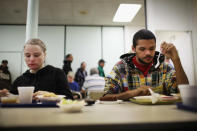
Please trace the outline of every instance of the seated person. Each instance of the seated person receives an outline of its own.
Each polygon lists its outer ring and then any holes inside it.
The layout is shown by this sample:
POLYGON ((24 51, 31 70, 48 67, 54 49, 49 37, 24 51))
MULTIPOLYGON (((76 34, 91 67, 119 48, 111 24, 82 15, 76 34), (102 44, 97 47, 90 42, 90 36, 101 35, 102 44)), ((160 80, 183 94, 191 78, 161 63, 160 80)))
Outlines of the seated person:
POLYGON ((171 43, 162 42, 161 47, 160 46, 162 54, 156 51, 155 52, 156 46, 156 39, 153 33, 148 30, 143 29, 134 34, 133 40, 133 44, 132 49, 134 53, 125 54, 120 57, 121 61, 116 64, 111 71, 110 76, 106 78, 105 92, 106 92, 105 96, 100 99, 103 100, 118 100, 116 99, 124 100, 128 100, 128 99, 136 96, 149 95, 150 93, 148 88, 152 88, 155 92, 167 94, 177 88, 177 84, 189 84, 188 79, 184 71, 177 51, 175 46, 171 43), (174 65, 175 70, 170 67, 172 66, 167 65, 164 61, 164 56, 165 56, 171 59, 174 65))
POLYGON ((69 71, 67 76, 68 84, 72 93, 74 99, 81 99, 82 97, 81 93, 80 92, 80 88, 77 82, 74 81, 74 73, 71 71, 69 71))
POLYGON ((82 62, 80 68, 78 68, 76 73, 75 76, 75 80, 78 84, 80 86, 80 90, 81 89, 85 80, 85 78, 87 75, 86 67, 86 63, 84 62, 82 62))
POLYGON ((0 66, 0 89, 9 89, 11 85, 11 75, 9 69, 8 71, 8 67, 7 64, 8 66, 8 61, 6 60, 2 60, 2 62, 0 66))
POLYGON ((99 72, 97 68, 94 68, 90 69, 90 75, 85 78, 85 81, 83 87, 85 90, 97 90, 102 91, 104 90, 105 82, 104 78, 100 76, 99 77, 99 72))
POLYGON ((85 80, 85 78, 87 75, 86 67, 86 63, 84 62, 82 62, 80 68, 78 68, 76 73, 75 76, 75 80, 78 84, 80 88, 83 99, 85 96, 85 92, 82 88, 85 80))
POLYGON ((18 94, 18 92, 17 88, 20 86, 34 86, 35 88, 35 92, 39 91, 43 91, 52 92, 56 94, 64 95, 67 97, 65 98, 73 99, 72 94, 70 90, 64 73, 63 70, 54 67, 50 65, 44 65, 44 63, 46 56, 46 47, 44 43, 39 39, 31 39, 25 44, 24 49, 25 62, 29 68, 29 69, 15 80, 12 85, 11 88, 10 92, 14 94, 18 94))
POLYGON ((104 77, 99 76, 99 72, 98 68, 91 68, 90 71, 90 75, 85 78, 85 82, 84 83, 83 88, 86 92, 87 97, 85 98, 90 99, 97 100, 101 97, 102 97, 104 93, 104 89, 105 83, 104 77))
POLYGON ((70 71, 69 71, 67 76, 68 84, 70 88, 71 92, 72 91, 80 92, 80 88, 77 82, 74 81, 74 73, 70 71))

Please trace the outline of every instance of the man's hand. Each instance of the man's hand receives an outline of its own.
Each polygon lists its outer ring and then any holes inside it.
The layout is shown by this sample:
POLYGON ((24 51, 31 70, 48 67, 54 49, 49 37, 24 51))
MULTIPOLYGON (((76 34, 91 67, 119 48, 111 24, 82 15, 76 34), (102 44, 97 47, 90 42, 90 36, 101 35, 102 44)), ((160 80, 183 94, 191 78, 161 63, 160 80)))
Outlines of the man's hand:
POLYGON ((150 93, 148 89, 151 87, 148 86, 143 86, 139 88, 137 88, 139 94, 136 96, 143 96, 150 95, 150 93))
POLYGON ((130 90, 126 92, 129 94, 130 98, 137 96, 143 96, 150 95, 150 93, 148 89, 149 88, 151 87, 147 86, 142 86, 134 90, 130 90))
POLYGON ((176 74, 177 83, 180 84, 189 84, 188 78, 187 77, 182 66, 180 59, 178 55, 178 54, 177 50, 173 44, 169 43, 163 42, 161 46, 161 51, 166 57, 171 58, 171 59, 173 63, 175 68, 176 74))
POLYGON ((162 43, 160 49, 161 47, 161 51, 167 58, 171 58, 172 60, 173 61, 179 59, 178 53, 176 48, 172 43, 168 43, 164 42, 162 43))
POLYGON ((141 96, 150 95, 150 93, 148 89, 149 88, 151 87, 148 86, 143 86, 136 89, 132 90, 129 90, 125 92, 118 94, 108 94, 103 97, 100 98, 100 100, 105 101, 110 101, 123 100, 127 100, 133 97, 137 96, 141 96))

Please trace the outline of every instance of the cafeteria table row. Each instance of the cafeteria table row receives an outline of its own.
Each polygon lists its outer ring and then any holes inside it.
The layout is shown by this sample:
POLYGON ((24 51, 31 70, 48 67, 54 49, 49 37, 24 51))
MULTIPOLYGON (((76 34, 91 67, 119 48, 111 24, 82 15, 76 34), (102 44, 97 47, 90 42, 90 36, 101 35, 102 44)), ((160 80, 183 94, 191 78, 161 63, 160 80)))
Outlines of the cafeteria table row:
POLYGON ((124 102, 120 104, 116 103, 100 104, 98 103, 91 106, 84 106, 81 112, 75 113, 67 113, 63 112, 58 108, 0 108, 0 131, 21 131, 25 130, 32 131, 41 131, 39 130, 48 131, 90 131, 88 130, 97 131, 108 131, 129 130, 133 131, 146 130, 154 130, 152 131, 160 130, 184 130, 182 129, 191 130, 197 130, 197 113, 195 112, 188 111, 177 109, 176 104, 170 105, 142 105, 136 104, 129 102, 124 102))

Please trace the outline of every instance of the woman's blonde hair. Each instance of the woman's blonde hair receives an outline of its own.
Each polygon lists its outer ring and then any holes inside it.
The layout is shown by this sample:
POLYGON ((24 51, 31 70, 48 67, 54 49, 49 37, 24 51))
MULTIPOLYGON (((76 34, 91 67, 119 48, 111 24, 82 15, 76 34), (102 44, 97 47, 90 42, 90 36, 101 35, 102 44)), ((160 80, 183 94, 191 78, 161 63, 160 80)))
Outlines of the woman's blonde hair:
POLYGON ((34 39, 30 39, 25 43, 24 48, 25 50, 25 46, 28 45, 36 45, 40 46, 43 52, 45 53, 46 51, 46 47, 44 43, 44 42, 37 38, 32 38, 34 39))

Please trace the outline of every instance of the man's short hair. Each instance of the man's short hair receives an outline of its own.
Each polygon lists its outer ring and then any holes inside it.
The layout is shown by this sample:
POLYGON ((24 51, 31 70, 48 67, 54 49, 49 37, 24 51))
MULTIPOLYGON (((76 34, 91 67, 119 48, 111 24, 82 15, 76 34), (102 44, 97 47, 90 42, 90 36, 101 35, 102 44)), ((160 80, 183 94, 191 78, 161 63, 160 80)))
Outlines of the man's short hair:
POLYGON ((6 60, 2 60, 2 64, 8 64, 8 61, 6 60))
POLYGON ((156 44, 156 38, 154 34, 149 30, 143 29, 140 30, 134 34, 133 41, 133 47, 136 48, 138 40, 142 40, 143 39, 147 40, 154 39, 154 40, 156 44))
POLYGON ((97 68, 91 68, 90 71, 90 75, 99 74, 99 72, 97 68))
POLYGON ((103 63, 104 63, 106 62, 102 59, 100 59, 98 63, 98 64, 103 63))
POLYGON ((73 55, 71 54, 67 54, 65 57, 66 59, 70 57, 71 56, 73 55))
POLYGON ((81 68, 83 64, 87 64, 86 63, 84 60, 82 63, 81 61, 81 68))

